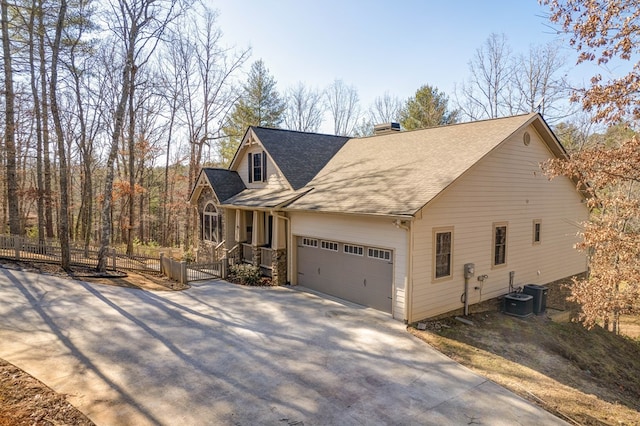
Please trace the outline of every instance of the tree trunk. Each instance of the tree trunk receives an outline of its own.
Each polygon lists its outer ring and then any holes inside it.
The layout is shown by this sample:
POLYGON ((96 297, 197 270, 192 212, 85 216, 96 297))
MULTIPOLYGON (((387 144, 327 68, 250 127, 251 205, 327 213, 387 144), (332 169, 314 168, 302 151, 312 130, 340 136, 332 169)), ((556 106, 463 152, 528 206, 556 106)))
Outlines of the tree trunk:
POLYGON ((98 260, 97 271, 106 272, 108 250, 110 243, 112 226, 111 221, 111 216, 113 196, 112 193, 114 177, 114 170, 113 166, 118 153, 118 143, 124 124, 124 119, 129 92, 132 84, 131 79, 131 69, 133 65, 134 57, 134 45, 133 41, 129 41, 123 75, 122 87, 118 104, 115 113, 115 121, 111 139, 111 145, 106 167, 105 185, 101 218, 101 242, 98 254, 98 260))
POLYGON ((64 136, 57 99, 57 73, 59 52, 61 43, 63 25, 65 20, 67 5, 66 0, 61 0, 56 29, 55 38, 52 47, 50 92, 51 102, 51 111, 56 133, 59 161, 60 206, 59 219, 59 238, 61 249, 61 267, 66 271, 70 270, 69 229, 69 224, 68 205, 69 201, 68 192, 68 172, 66 147, 64 140, 64 136))
MULTIPOLYGON (((45 230, 47 238, 54 238, 53 221, 53 212, 54 208, 52 200, 52 187, 51 183, 52 177, 49 146, 48 105, 47 76, 46 72, 45 33, 45 28, 43 18, 43 13, 38 13, 38 45, 40 65, 39 71, 40 76, 42 107, 41 115, 42 119, 43 166, 44 170, 44 196, 45 230)), ((42 11, 43 0, 38 1, 38 9, 42 11)))
POLYGON ((13 86, 13 79, 11 55, 10 42, 8 24, 8 4, 6 0, 2 0, 0 4, 1 12, 1 20, 4 62, 5 88, 5 135, 6 169, 7 197, 9 220, 9 230, 12 235, 20 235, 21 233, 17 187, 16 164, 15 129, 15 119, 14 108, 15 96, 13 86))
POLYGON ((164 196, 160 197, 165 201, 161 205, 162 212, 161 217, 161 239, 162 237, 161 245, 166 246, 169 239, 169 225, 168 202, 167 202, 169 191, 169 173, 170 151, 173 128, 176 111, 176 97, 174 96, 170 113, 170 117, 167 140, 164 174, 164 184, 163 188, 164 192, 164 196))
POLYGON ((40 242, 44 241, 45 237, 44 196, 43 161, 42 148, 43 150, 42 131, 42 124, 43 118, 41 114, 41 108, 36 75, 34 49, 35 18, 36 12, 41 15, 42 11, 40 7, 36 8, 35 1, 32 6, 29 18, 29 64, 31 84, 35 117, 37 146, 36 147, 36 175, 37 197, 37 222, 38 238, 40 242))
POLYGON ((135 65, 131 67, 131 84, 129 94, 129 121, 128 144, 128 164, 129 186, 129 191, 128 196, 129 200, 128 213, 129 215, 126 235, 127 243, 127 255, 133 255, 133 239, 135 223, 135 150, 135 110, 134 106, 135 84, 135 77, 136 69, 135 65))

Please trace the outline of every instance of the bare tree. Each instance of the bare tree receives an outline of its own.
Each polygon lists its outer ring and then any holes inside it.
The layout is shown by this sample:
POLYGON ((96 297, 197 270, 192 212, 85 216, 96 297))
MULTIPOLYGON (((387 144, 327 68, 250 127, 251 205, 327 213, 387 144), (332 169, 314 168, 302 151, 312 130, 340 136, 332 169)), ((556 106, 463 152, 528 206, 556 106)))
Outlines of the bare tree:
MULTIPOLYGON (((165 98, 170 107, 171 127, 171 134, 178 125, 187 137, 188 175, 187 180, 189 187, 193 186, 203 162, 203 154, 207 148, 218 152, 218 157, 213 163, 221 164, 224 156, 218 148, 222 126, 226 123, 229 112, 238 98, 238 92, 234 88, 234 78, 249 56, 250 50, 236 50, 222 45, 222 33, 217 24, 217 16, 215 12, 206 8, 198 11, 198 18, 185 19, 176 22, 174 31, 170 34, 163 57, 162 78, 166 85, 165 98), (183 29, 190 28, 190 32, 183 29)), ((192 226, 195 221, 194 210, 182 203, 182 208, 186 211, 184 229, 185 247, 190 245, 197 228, 192 226)), ((170 139, 167 139, 167 154, 164 177, 164 191, 169 191, 169 169, 170 139)), ((165 208, 163 215, 169 213, 165 208)), ((174 195, 170 192, 169 199, 174 195)))
POLYGON ((567 61, 560 53, 559 47, 555 44, 550 43, 543 46, 532 46, 527 55, 520 55, 515 63, 512 81, 519 95, 516 113, 539 112, 546 117, 556 121, 565 118, 573 112, 565 108, 559 108, 558 101, 566 99, 569 91, 569 86, 565 76, 561 71, 567 61))
POLYGON ((61 0, 55 31, 55 38, 51 47, 52 51, 51 68, 50 91, 51 111, 55 128, 58 150, 60 197, 60 206, 58 234, 61 248, 61 267, 65 270, 70 270, 69 226, 69 222, 68 207, 69 207, 67 155, 65 149, 64 134, 61 121, 58 100, 58 62, 62 40, 62 32, 66 17, 67 8, 67 4, 66 0, 61 0))
POLYGON ((492 33, 482 46, 478 48, 469 64, 470 79, 460 87, 461 94, 458 106, 464 115, 473 120, 484 118, 495 118, 503 115, 505 107, 505 99, 508 99, 509 83, 512 77, 513 69, 510 58, 511 52, 505 35, 492 33))
POLYGON ((0 1, 1 17, 1 24, 4 62, 5 110, 5 132, 4 136, 5 140, 7 199, 9 218, 9 230, 12 235, 18 235, 22 233, 20 221, 16 167, 15 124, 15 99, 12 64, 12 53, 9 33, 8 2, 5 0, 0 1))
POLYGON ((112 21, 108 24, 113 34, 121 43, 123 55, 122 84, 116 109, 113 117, 114 123, 111 137, 109 153, 106 166, 107 170, 103 198, 101 238, 97 270, 102 271, 106 270, 107 253, 111 238, 111 209, 114 174, 113 165, 117 155, 119 139, 124 126, 127 102, 133 85, 137 69, 148 61, 167 25, 171 21, 177 16, 177 0, 166 0, 162 1, 150 0, 111 0, 110 5, 112 21))
POLYGON ((575 112, 568 108, 564 102, 568 93, 568 86, 563 70, 565 60, 556 44, 551 43, 541 46, 531 46, 526 54, 513 55, 504 35, 491 34, 482 46, 476 50, 474 57, 469 63, 470 78, 457 87, 456 94, 457 107, 464 118, 473 120, 534 112, 539 112, 552 122, 562 120, 575 112))
POLYGON ((397 122, 399 119, 400 111, 402 107, 402 103, 398 97, 390 95, 389 92, 385 92, 383 96, 376 97, 369 110, 370 121, 377 124, 392 122, 397 122))
POLYGON ((284 115, 284 124, 287 129, 306 132, 317 132, 322 124, 325 110, 322 94, 321 92, 307 87, 300 81, 298 84, 287 91, 286 98, 287 106, 284 115))
POLYGON ((37 208, 37 227, 39 240, 43 241, 45 237, 44 196, 43 157, 42 123, 43 119, 36 75, 36 58, 34 48, 36 41, 36 14, 42 14, 41 1, 37 6, 35 0, 33 5, 30 9, 27 27, 29 32, 29 62, 30 80, 34 109, 34 117, 36 128, 36 137, 37 141, 36 152, 36 166, 37 208))
POLYGON ((359 97, 357 90, 354 86, 348 86, 341 80, 335 80, 325 91, 325 95, 327 100, 327 104, 333 120, 334 130, 334 134, 338 135, 347 136, 353 134, 358 122, 360 115, 359 97))

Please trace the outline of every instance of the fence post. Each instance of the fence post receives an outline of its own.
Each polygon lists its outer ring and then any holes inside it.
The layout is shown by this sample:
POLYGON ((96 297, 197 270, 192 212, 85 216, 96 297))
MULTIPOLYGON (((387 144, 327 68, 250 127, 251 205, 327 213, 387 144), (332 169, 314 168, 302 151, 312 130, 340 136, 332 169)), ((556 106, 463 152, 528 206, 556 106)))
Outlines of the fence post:
POLYGON ((160 268, 160 274, 162 275, 166 275, 164 271, 164 265, 163 267, 164 259, 164 252, 160 252, 159 254, 160 258, 160 265, 159 270, 160 268))
POLYGON ((221 268, 221 278, 226 280, 228 273, 229 264, 229 260, 228 257, 226 257, 222 259, 221 268))
POLYGON ((20 261, 20 254, 22 247, 22 240, 20 236, 16 235, 13 236, 14 241, 15 253, 15 257, 16 261, 20 261))
POLYGON ((180 283, 184 285, 186 285, 188 280, 187 279, 187 272, 186 263, 185 261, 181 261, 180 264, 180 283))
POLYGON ((116 250, 114 247, 112 250, 112 266, 114 271, 117 270, 117 261, 116 250))

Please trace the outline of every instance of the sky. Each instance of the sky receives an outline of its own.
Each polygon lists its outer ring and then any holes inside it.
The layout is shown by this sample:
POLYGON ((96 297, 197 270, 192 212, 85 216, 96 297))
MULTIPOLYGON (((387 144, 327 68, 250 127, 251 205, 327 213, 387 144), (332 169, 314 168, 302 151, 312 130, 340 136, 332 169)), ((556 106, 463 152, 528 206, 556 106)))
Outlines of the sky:
MULTIPOLYGON (((531 45, 541 45, 561 38, 546 19, 548 9, 533 0, 317 0, 212 0, 211 5, 219 11, 218 22, 223 33, 223 43, 241 48, 252 47, 250 63, 261 58, 277 82, 277 89, 282 92, 301 81, 307 86, 324 89, 337 78, 357 88, 362 106, 366 108, 378 97, 388 93, 404 100, 413 95, 418 88, 426 84, 434 86, 452 98, 456 86, 468 78, 470 61, 476 51, 492 33, 505 34, 514 53, 527 53, 531 45)), ((561 45, 567 57, 567 72, 572 81, 587 81, 587 74, 574 67, 576 55, 566 42, 561 45)))

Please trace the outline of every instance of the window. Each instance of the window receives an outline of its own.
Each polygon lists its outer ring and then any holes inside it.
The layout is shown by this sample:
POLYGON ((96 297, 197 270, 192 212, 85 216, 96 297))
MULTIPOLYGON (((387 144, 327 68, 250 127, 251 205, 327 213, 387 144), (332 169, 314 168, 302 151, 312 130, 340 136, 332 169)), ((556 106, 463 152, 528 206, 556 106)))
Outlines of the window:
POLYGON ((321 240, 321 248, 324 249, 338 252, 338 244, 337 242, 327 241, 323 240, 322 242, 321 240))
POLYGON ((261 153, 257 153, 253 155, 253 180, 257 182, 262 180, 262 155, 261 153))
POLYGON ((539 220, 534 220, 533 223, 533 244, 540 244, 541 242, 541 221, 539 220))
POLYGON ((345 253, 354 255, 363 256, 364 254, 364 249, 362 246, 358 246, 354 245, 344 244, 343 248, 344 252, 345 253))
POLYGON ((248 179, 249 183, 256 182, 266 182, 267 174, 267 159, 265 151, 257 153, 248 153, 248 179))
POLYGON ((493 245, 493 266, 497 266, 506 264, 507 236, 507 223, 498 223, 494 224, 493 245))
POLYGON ((318 240, 316 239, 308 238, 304 237, 306 238, 302 238, 302 244, 303 246, 317 248, 318 246, 318 240))
POLYGON ((390 261, 391 259, 391 251, 377 248, 368 248, 368 252, 367 254, 369 258, 373 258, 383 260, 390 261))
POLYGON ((453 231, 452 227, 447 229, 438 229, 434 230, 434 278, 439 279, 453 276, 452 275, 452 257, 453 231))
POLYGON ((202 217, 201 230, 202 228, 202 240, 206 241, 219 242, 221 231, 221 227, 220 218, 218 213, 213 203, 208 203, 205 207, 201 217, 202 217))

